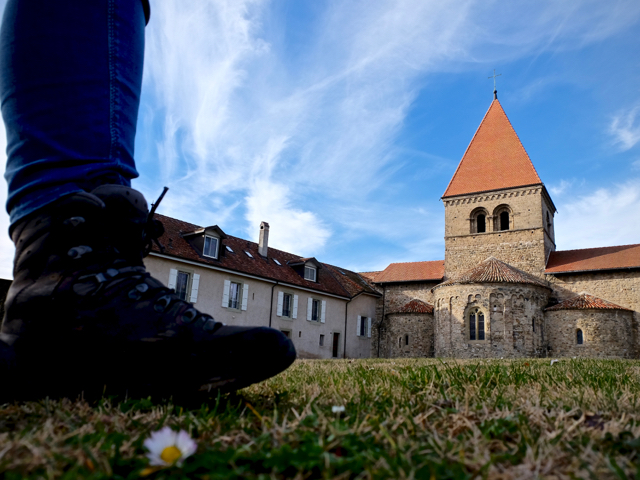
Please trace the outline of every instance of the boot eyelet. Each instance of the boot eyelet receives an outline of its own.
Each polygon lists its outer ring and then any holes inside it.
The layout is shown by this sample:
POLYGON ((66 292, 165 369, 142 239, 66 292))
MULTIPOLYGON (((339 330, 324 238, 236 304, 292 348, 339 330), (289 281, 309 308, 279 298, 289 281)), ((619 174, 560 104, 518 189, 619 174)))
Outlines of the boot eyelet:
POLYGON ((92 249, 88 246, 78 246, 70 249, 67 254, 70 258, 77 259, 88 253, 92 253, 92 249))
POLYGON ((64 221, 63 224, 67 226, 75 227, 83 223, 85 223, 85 219, 82 217, 76 216, 78 217, 72 217, 64 221))
POLYGON ((148 291, 149 287, 146 283, 144 283, 136 285, 135 289, 139 292, 143 293, 148 291))
POLYGON ((190 308, 183 313, 182 317, 182 321, 186 324, 191 323, 196 317, 198 312, 194 309, 190 308))
POLYGON ((208 331, 212 331, 216 327, 217 323, 214 319, 210 318, 211 319, 207 320, 203 327, 203 330, 208 331))
POLYGON ((167 295, 166 295, 159 298, 154 305, 154 310, 159 313, 160 313, 164 312, 169 305, 171 301, 171 297, 167 295))

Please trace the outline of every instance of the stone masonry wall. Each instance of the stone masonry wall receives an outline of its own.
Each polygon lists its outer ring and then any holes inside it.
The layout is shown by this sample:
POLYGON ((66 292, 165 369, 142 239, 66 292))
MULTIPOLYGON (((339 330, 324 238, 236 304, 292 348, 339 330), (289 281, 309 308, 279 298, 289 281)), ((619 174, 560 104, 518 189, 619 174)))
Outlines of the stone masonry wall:
POLYGON ((386 316, 390 313, 396 312, 413 299, 418 299, 429 304, 433 304, 434 300, 434 296, 431 289, 441 282, 435 281, 433 282, 419 282, 391 284, 378 285, 378 291, 383 294, 382 298, 378 300, 376 308, 376 317, 373 323, 371 345, 371 357, 378 357, 378 348, 382 349, 382 341, 378 342, 378 331, 380 327, 383 314, 386 316))
POLYGON ((445 266, 446 278, 450 278, 460 272, 473 267, 491 255, 515 267, 542 277, 549 251, 555 248, 554 242, 553 211, 541 185, 537 187, 517 188, 481 194, 461 196, 454 199, 445 199, 445 266), (481 207, 488 212, 486 233, 472 233, 472 213, 481 207), (510 210, 510 230, 495 231, 494 225, 500 220, 493 215, 499 207, 507 205, 510 210), (547 227, 546 216, 549 211, 550 225, 547 227))
POLYGON ((552 297, 559 301, 563 301, 584 292, 614 303, 634 311, 630 334, 632 336, 636 359, 640 357, 640 334, 639 330, 640 320, 640 270, 628 271, 596 272, 571 274, 563 275, 547 275, 546 277, 553 289, 552 297))
POLYGON ((543 309, 548 301, 549 289, 532 285, 500 284, 446 285, 435 290, 436 297, 435 312, 435 356, 440 357, 473 358, 509 358, 546 356, 543 309), (472 307, 480 307, 485 314, 486 341, 469 341, 467 314, 472 307))
POLYGON ((420 313, 397 313, 388 315, 382 327, 381 347, 380 358, 399 358, 434 357, 434 318, 432 314, 420 313))
POLYGON ((544 231, 540 228, 527 230, 514 230, 462 236, 451 238, 445 238, 445 270, 447 278, 452 278, 457 274, 474 267, 491 256, 519 269, 542 278, 546 262, 544 231))
POLYGON ((551 347, 549 355, 556 357, 582 357, 605 358, 635 358, 634 342, 631 334, 633 318, 632 312, 619 310, 557 310, 547 312, 545 316, 549 343, 551 347), (577 329, 581 329, 583 334, 583 344, 577 344, 577 329))

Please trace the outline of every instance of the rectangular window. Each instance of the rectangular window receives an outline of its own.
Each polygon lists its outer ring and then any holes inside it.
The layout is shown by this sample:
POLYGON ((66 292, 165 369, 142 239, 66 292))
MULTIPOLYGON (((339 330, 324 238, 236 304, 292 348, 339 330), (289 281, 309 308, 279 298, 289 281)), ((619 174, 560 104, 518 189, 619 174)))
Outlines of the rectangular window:
POLYGON ((282 333, 288 338, 290 338, 291 334, 291 332, 287 330, 281 330, 282 333))
POLYGON ((175 290, 178 297, 182 300, 187 300, 187 298, 189 287, 190 274, 182 271, 178 271, 177 273, 175 290))
POLYGON ((319 338, 319 344, 320 346, 324 346, 324 336, 322 333, 319 338))
POLYGON ((368 321, 367 317, 363 317, 365 316, 361 317, 360 328, 360 336, 361 336, 365 337, 368 336, 367 328, 368 326, 368 321))
POLYGON ((320 301, 313 298, 312 303, 311 320, 316 321, 320 319, 321 312, 320 311, 320 301))
POLYGON ((305 266, 304 274, 304 278, 307 280, 315 282, 316 280, 316 271, 315 267, 305 266))
POLYGON ((214 237, 205 236, 203 255, 208 257, 217 258, 218 254, 218 239, 214 237))
POLYGON ((289 317, 291 317, 292 311, 291 312, 292 302, 292 295, 290 294, 286 294, 286 292, 283 296, 282 312, 282 316, 289 317))
POLYGON ((229 297, 228 307, 230 308, 239 309, 240 307, 241 290, 242 288, 241 284, 233 282, 230 282, 229 297))

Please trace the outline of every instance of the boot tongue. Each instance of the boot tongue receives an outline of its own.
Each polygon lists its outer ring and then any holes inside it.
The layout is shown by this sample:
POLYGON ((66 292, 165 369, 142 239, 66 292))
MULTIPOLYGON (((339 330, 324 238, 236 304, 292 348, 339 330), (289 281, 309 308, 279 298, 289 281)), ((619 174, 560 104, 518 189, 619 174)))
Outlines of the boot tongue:
POLYGON ((127 258, 137 264, 142 264, 142 257, 144 249, 144 234, 148 213, 148 205, 143 195, 134 189, 120 185, 103 185, 90 192, 102 200, 106 206, 101 219, 102 229, 117 250, 127 258))

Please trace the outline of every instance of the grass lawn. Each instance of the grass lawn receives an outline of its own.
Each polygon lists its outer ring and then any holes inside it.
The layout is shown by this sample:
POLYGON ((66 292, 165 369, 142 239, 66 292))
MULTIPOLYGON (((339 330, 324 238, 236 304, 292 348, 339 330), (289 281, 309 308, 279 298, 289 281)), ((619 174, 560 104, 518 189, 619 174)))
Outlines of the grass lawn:
POLYGON ((640 479, 640 361, 577 360, 563 359, 551 366, 549 359, 472 361, 424 359, 369 360, 299 361, 278 377, 233 394, 198 400, 197 406, 161 401, 106 398, 92 404, 82 401, 42 401, 0 406, 0 476, 7 478, 138 478, 148 464, 143 443, 151 433, 166 425, 189 432, 199 445, 196 453, 179 466, 152 472, 146 478, 266 479, 295 478, 331 478, 456 479, 479 478, 506 479, 547 478, 640 479), (332 406, 345 406, 344 412, 332 412, 332 406))

